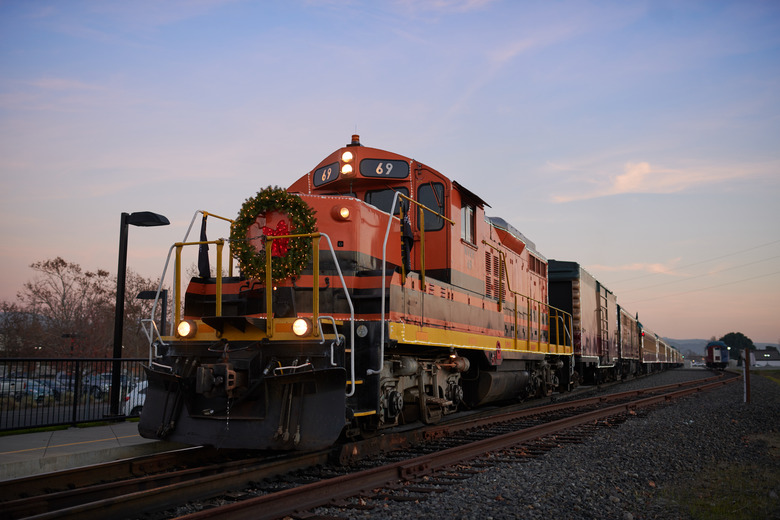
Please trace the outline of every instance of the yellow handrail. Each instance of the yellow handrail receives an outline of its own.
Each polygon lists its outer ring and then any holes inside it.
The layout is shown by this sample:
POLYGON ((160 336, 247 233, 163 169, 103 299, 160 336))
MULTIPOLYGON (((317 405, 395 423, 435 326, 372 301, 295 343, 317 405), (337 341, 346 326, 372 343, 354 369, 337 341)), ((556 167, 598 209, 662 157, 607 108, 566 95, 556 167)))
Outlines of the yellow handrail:
MULTIPOLYGON (((215 307, 215 316, 222 316, 222 256, 225 242, 224 238, 212 241, 178 242, 173 245, 176 251, 175 257, 174 296, 175 307, 174 312, 174 323, 179 323, 181 319, 181 299, 182 295, 181 286, 181 254, 184 246, 216 244, 217 248, 216 279, 215 296, 216 300, 215 307)), ((320 255, 319 248, 321 233, 316 233, 269 236, 265 236, 266 240, 297 238, 312 238, 313 256, 313 315, 312 320, 313 326, 318 323, 320 312, 319 303, 320 255)), ((272 338, 274 332, 273 321, 273 300, 272 255, 267 254, 265 275, 266 293, 267 335, 272 338)), ((320 337, 319 326, 314 326, 312 332, 314 337, 320 337)), ((233 269, 231 256, 230 269, 230 277, 233 269)))
POLYGON ((202 210, 199 211, 206 217, 212 216, 221 220, 229 222, 232 224, 235 220, 225 217, 223 217, 219 215, 202 210))
MULTIPOLYGON (((518 335, 517 337, 518 324, 517 303, 517 296, 527 299, 527 322, 529 325, 529 336, 527 341, 530 343, 530 326, 532 318, 531 310, 531 303, 534 302, 540 306, 544 306, 548 311, 548 317, 550 314, 550 310, 555 310, 555 317, 558 318, 558 311, 563 315, 564 324, 567 320, 571 331, 571 315, 562 310, 518 292, 514 291, 511 287, 509 279, 506 275, 507 274, 505 257, 506 253, 494 245, 484 240, 481 242, 499 253, 499 278, 498 301, 498 311, 502 312, 503 292, 503 281, 506 276, 506 285, 509 292, 514 295, 514 326, 515 332, 513 342, 515 348, 517 348, 518 335)), ((538 332, 537 339, 537 349, 541 349, 541 335, 542 313, 538 311, 536 322, 538 332)), ((556 320, 556 345, 560 344, 560 336, 557 329, 557 318, 556 320)), ((573 347, 573 340, 567 345, 565 336, 563 346, 569 346, 573 347)), ((548 344, 551 339, 548 332, 548 344)))
MULTIPOLYGON (((319 319, 319 277, 320 273, 319 264, 319 246, 321 235, 318 231, 313 233, 285 235, 265 235, 266 241, 272 241, 276 239, 305 238, 312 238, 313 256, 313 281, 312 285, 313 293, 313 315, 312 319, 313 329, 313 335, 319 338, 319 329, 316 325, 319 319)), ((265 276, 266 296, 266 333, 269 338, 272 338, 274 329, 273 322, 272 295, 273 291, 272 268, 272 254, 267 254, 271 249, 270 242, 266 248, 265 262, 266 262, 265 276)))
MULTIPOLYGON (((222 304, 222 255, 225 241, 223 238, 211 241, 183 242, 176 242, 173 247, 176 249, 174 279, 174 324, 178 324, 181 318, 181 253, 184 246, 216 244, 217 248, 217 262, 216 267, 217 271, 216 282, 216 307, 215 311, 217 316, 221 316, 222 304)), ((232 262, 231 260, 229 275, 232 276, 232 262)))

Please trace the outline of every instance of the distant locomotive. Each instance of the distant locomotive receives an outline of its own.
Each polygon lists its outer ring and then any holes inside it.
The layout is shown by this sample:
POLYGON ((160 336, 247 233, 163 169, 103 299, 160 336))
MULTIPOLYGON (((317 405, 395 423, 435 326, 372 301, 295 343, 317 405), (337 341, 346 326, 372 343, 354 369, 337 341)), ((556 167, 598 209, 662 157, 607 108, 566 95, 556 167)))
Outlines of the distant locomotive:
POLYGON ((721 370, 727 368, 729 361, 729 348, 723 341, 711 341, 706 346, 705 366, 709 368, 721 370))
POLYGON ((641 372, 649 362, 670 366, 680 363, 679 354, 655 338, 652 356, 641 341, 642 325, 615 304, 614 296, 604 292, 606 304, 596 336, 572 319, 573 305, 564 309, 548 304, 548 261, 529 240, 502 218, 484 216, 487 204, 477 195, 424 164, 404 156, 362 145, 356 135, 350 144, 332 153, 287 189, 267 188, 246 201, 231 225, 230 240, 205 240, 205 227, 199 241, 177 243, 174 276, 174 336, 153 335, 153 355, 146 373, 149 384, 139 430, 144 437, 230 448, 275 449, 316 449, 331 445, 340 436, 370 435, 396 425, 416 422, 433 423, 463 407, 565 391, 609 366, 609 377, 622 377, 641 372), (182 298, 181 249, 199 246, 202 265, 208 262, 207 245, 216 245, 216 278, 207 266, 191 279, 182 298), (223 276, 223 249, 226 242, 239 264, 240 274, 223 276))

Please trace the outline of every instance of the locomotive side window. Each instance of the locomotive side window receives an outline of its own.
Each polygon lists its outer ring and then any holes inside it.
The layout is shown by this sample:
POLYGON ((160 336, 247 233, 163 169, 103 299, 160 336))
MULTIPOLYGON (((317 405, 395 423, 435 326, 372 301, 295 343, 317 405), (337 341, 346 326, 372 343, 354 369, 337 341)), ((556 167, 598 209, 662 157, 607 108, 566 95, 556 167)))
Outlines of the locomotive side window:
MULTIPOLYGON (((443 215, 444 215, 444 186, 440 183, 427 183, 420 186, 418 190, 418 201, 425 206, 443 215)), ((420 209, 420 212, 425 211, 424 219, 425 225, 425 231, 436 231, 442 229, 444 222, 442 218, 428 211, 420 209)), ((418 215, 418 230, 419 228, 419 213, 418 215)))
POLYGON ((541 276, 546 277, 547 273, 547 264, 543 261, 539 259, 532 255, 529 262, 529 270, 541 276))
MULTIPOLYGON (((393 201, 395 190, 408 197, 409 191, 405 188, 398 188, 396 189, 390 189, 370 191, 366 192, 365 197, 365 202, 372 205, 381 210, 389 213, 391 209, 391 205, 393 201)), ((399 214, 399 205, 397 202, 394 211, 395 216, 399 214)))
POLYGON ((473 205, 465 204, 461 208, 461 238, 465 241, 475 246, 475 209, 473 205))

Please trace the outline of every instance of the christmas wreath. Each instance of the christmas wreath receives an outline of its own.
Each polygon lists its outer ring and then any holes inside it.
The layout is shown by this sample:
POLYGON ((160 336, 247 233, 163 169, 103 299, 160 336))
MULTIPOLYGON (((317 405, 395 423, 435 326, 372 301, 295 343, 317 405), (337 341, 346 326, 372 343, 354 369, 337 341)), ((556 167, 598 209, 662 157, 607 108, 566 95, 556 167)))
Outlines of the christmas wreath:
MULTIPOLYGON (((268 187, 244 202, 237 218, 231 225, 230 238, 232 254, 238 261, 243 273, 246 277, 265 280, 266 257, 267 251, 265 237, 312 233, 316 231, 316 221, 313 210, 299 197, 291 194, 278 187, 268 187), (273 219, 276 219, 276 225, 267 226, 273 219)), ((272 266, 272 280, 279 280, 298 275, 312 258, 311 241, 308 237, 286 239, 277 239, 270 241, 270 248, 273 259, 272 266)))

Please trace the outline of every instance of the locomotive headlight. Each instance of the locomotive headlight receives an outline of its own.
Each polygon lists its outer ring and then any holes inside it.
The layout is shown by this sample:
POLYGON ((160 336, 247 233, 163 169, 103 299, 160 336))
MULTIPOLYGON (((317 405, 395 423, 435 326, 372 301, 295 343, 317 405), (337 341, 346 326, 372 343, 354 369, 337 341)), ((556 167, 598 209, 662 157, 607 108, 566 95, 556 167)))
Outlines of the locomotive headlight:
POLYGON ((298 318, 293 322, 292 329, 294 334, 300 337, 308 336, 312 330, 312 323, 310 319, 306 318, 298 318))
POLYGON ((197 332, 197 326, 195 322, 191 320, 183 320, 178 324, 177 329, 177 333, 180 337, 187 338, 191 338, 195 336, 197 332))
POLYGON ((345 206, 334 206, 331 211, 332 217, 336 220, 346 221, 350 219, 351 214, 349 208, 345 206))
POLYGON ((341 158, 342 162, 348 163, 351 162, 354 157, 353 153, 350 151, 346 151, 342 154, 341 158))
POLYGON ((343 164, 341 168, 341 174, 345 176, 350 176, 353 172, 353 168, 351 164, 343 164))

